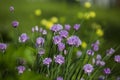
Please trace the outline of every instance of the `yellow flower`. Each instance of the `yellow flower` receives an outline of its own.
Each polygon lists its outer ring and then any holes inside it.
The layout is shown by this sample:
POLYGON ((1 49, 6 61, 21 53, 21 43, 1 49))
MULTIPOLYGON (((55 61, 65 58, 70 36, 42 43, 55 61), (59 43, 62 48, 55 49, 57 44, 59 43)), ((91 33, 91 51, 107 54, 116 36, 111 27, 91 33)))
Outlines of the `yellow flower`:
POLYGON ((102 29, 98 29, 97 28, 96 33, 98 36, 103 36, 104 34, 103 30, 102 29))
POLYGON ((42 12, 40 9, 36 9, 35 11, 35 15, 38 16, 40 16, 42 12))
POLYGON ((84 18, 88 20, 89 18, 90 20, 90 16, 89 13, 84 13, 84 18))
POLYGON ((86 48, 87 46, 87 44, 84 40, 81 45, 82 48, 86 48))
POLYGON ((91 18, 95 18, 96 17, 96 13, 94 11, 90 11, 89 15, 90 15, 91 18))
POLYGON ((85 8, 90 8, 91 7, 91 3, 89 2, 85 2, 84 5, 85 8))
POLYGON ((46 25, 48 21, 46 19, 42 19, 40 23, 45 26, 46 25))
POLYGON ((53 23, 57 23, 58 22, 58 18, 56 17, 52 17, 51 20, 53 23))
POLYGON ((53 22, 49 21, 46 23, 46 28, 50 29, 54 24, 53 22))
POLYGON ((94 23, 91 24, 92 28, 95 29, 100 29, 101 27, 101 25, 94 22, 94 23))

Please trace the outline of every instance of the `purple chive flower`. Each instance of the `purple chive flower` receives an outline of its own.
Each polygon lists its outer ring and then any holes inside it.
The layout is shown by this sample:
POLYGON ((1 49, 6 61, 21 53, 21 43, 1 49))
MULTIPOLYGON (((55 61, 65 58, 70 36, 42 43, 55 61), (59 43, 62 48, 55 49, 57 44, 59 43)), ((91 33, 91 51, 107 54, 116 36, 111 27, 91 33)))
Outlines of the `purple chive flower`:
POLYGON ((42 33, 43 32, 43 28, 40 28, 39 31, 40 32, 42 33))
POLYGON ((19 22, 17 21, 13 21, 12 24, 13 27, 15 28, 19 26, 19 22))
POLYGON ((19 74, 21 74, 25 71, 25 67, 23 66, 18 66, 17 69, 19 74))
POLYGON ((94 51, 98 51, 99 49, 99 40, 96 41, 96 42, 91 45, 94 51))
POLYGON ((25 43, 29 38, 26 33, 22 33, 20 37, 19 38, 19 42, 24 43, 25 43))
POLYGON ((105 78, 105 76, 99 76, 98 80, 104 80, 105 78))
POLYGON ((94 55, 94 51, 90 50, 87 50, 87 54, 90 55, 94 56, 92 55, 94 55))
POLYGON ((36 43, 37 47, 42 46, 43 45, 45 41, 44 38, 40 37, 39 36, 36 40, 36 43))
POLYGON ((70 25, 65 25, 65 30, 69 31, 71 27, 70 25))
POLYGON ((106 68, 102 71, 104 71, 104 74, 109 75, 111 72, 110 68, 106 68))
POLYGON ((120 63, 120 55, 116 55, 114 58, 114 60, 118 63, 120 63))
POLYGON ((43 64, 48 66, 49 68, 49 66, 52 61, 52 59, 50 58, 46 58, 43 60, 43 64))
POLYGON ((63 51, 65 48, 65 44, 63 43, 58 43, 58 49, 59 51, 63 51))
POLYGON ((58 55, 54 57, 56 63, 60 64, 61 66, 65 61, 65 60, 63 56, 62 55, 58 55))
POLYGON ((59 24, 56 24, 52 26, 51 29, 53 32, 57 32, 63 29, 63 26, 59 24))
POLYGON ((8 45, 4 43, 0 43, 0 51, 4 52, 6 50, 7 46, 8 45))
POLYGON ((54 36, 53 39, 54 44, 57 44, 61 42, 62 40, 62 38, 58 35, 56 36, 54 36))
POLYGON ((68 36, 68 32, 65 30, 61 30, 59 33, 61 37, 67 38, 68 36))
POLYGON ((38 53, 40 56, 44 54, 45 54, 45 50, 44 49, 40 49, 38 52, 38 53))
POLYGON ((75 24, 74 27, 75 30, 78 30, 80 28, 80 24, 75 24))
POLYGON ((14 7, 13 6, 9 6, 11 7, 9 8, 10 12, 14 12, 14 7))
POLYGON ((96 60, 96 65, 99 66, 105 66, 105 62, 100 60, 96 60))
POLYGON ((116 51, 112 48, 110 48, 110 49, 106 51, 107 55, 111 55, 116 51))
POLYGON ((63 80, 63 77, 59 76, 59 78, 58 76, 56 80, 63 80))
POLYGON ((93 72, 94 69, 92 65, 91 64, 87 64, 85 65, 84 65, 83 69, 85 73, 89 74, 93 72))
POLYGON ((46 35, 47 33, 46 29, 45 31, 44 29, 42 32, 43 35, 46 35))
POLYGON ((79 38, 80 37, 74 36, 72 36, 68 38, 67 41, 67 42, 69 45, 79 47, 79 44, 80 46, 82 42, 81 41, 79 38))
POLYGON ((76 56, 77 54, 78 59, 82 54, 82 52, 81 51, 77 51, 76 56))
POLYGON ((97 60, 101 60, 102 58, 100 54, 99 53, 96 57, 97 60))

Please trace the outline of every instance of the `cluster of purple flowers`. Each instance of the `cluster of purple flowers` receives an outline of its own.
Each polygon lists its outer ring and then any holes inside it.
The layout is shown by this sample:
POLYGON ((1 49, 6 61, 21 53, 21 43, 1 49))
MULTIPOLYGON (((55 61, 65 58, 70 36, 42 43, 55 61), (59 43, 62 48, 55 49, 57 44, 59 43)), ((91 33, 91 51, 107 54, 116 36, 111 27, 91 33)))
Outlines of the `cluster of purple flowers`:
MULTIPOLYGON (((52 38, 53 42, 52 40, 53 46, 54 44, 57 50, 58 50, 56 54, 54 53, 52 53, 56 55, 53 55, 49 52, 45 50, 45 46, 44 48, 43 46, 46 40, 44 39, 47 39, 42 36, 47 34, 47 31, 45 29, 41 28, 37 27, 39 26, 32 27, 32 31, 33 33, 40 32, 42 35, 37 36, 37 38, 35 37, 36 40, 34 41, 36 46, 35 49, 36 53, 39 55, 38 58, 38 66, 41 59, 42 61, 42 65, 46 65, 48 69, 50 69, 51 63, 55 62, 56 63, 55 65, 60 65, 61 68, 62 64, 65 68, 67 66, 71 68, 71 66, 66 63, 67 59, 70 60, 72 60, 71 54, 70 58, 68 54, 67 56, 69 57, 65 57, 67 53, 70 54, 68 48, 67 50, 67 46, 72 47, 70 46, 79 47, 82 43, 81 39, 77 36, 73 34, 74 35, 69 35, 69 32, 71 28, 72 27, 68 24, 63 27, 61 24, 56 24, 52 26, 50 30, 54 33, 54 37, 53 35, 52 38), (53 56, 52 57, 50 56, 42 55, 46 53, 48 53, 53 56)), ((82 74, 88 74, 88 76, 92 74, 92 72, 96 70, 94 67, 94 66, 101 67, 105 66, 105 62, 100 54, 96 55, 93 55, 99 51, 99 46, 100 42, 98 40, 92 44, 91 45, 91 49, 89 49, 85 52, 90 56, 87 57, 93 57, 92 59, 92 63, 88 58, 88 62, 86 64, 82 64, 82 70, 84 70, 84 73, 82 74)), ((22 33, 19 37, 19 39, 18 39, 20 43, 24 43, 30 39, 26 33, 22 33)), ((17 67, 18 73, 21 74, 26 70, 25 66, 21 65, 17 67)), ((7 46, 5 43, 0 43, 0 51, 4 52, 6 50, 7 46)), ((107 75, 111 74, 112 70, 109 68, 104 68, 103 71, 105 75, 107 75)), ((107 56, 111 55, 116 51, 112 48, 110 48, 110 49, 106 51, 107 56)), ((75 24, 73 27, 73 28, 75 32, 79 30, 80 28, 80 24, 75 24)), ((120 55, 116 55, 114 58, 114 60, 115 62, 120 63, 120 55)), ((17 21, 13 21, 12 24, 13 27, 16 28, 19 26, 19 22, 17 21)), ((58 72, 56 78, 57 76, 56 80, 63 80, 64 77, 58 76, 59 75, 58 72)), ((85 54, 81 52, 81 50, 77 52, 77 56, 79 57, 85 54)), ((11 13, 12 12, 14 12, 14 8, 12 5, 10 8, 11 13)), ((83 79, 82 76, 80 80, 84 80, 84 77, 83 79)), ((104 77, 99 77, 99 79, 101 79, 104 77)), ((54 67, 53 65, 55 64, 52 64, 52 67, 54 67)), ((84 58, 82 61, 84 62, 84 58)), ((60 68, 57 70, 59 71, 60 68)), ((69 74, 70 73, 66 74, 69 75, 69 74)), ((74 70, 73 72, 75 72, 74 70)), ((51 49, 51 46, 50 47, 51 49)), ((49 71, 48 72, 49 74, 49 71)), ((65 76, 66 78, 66 75, 65 76)))

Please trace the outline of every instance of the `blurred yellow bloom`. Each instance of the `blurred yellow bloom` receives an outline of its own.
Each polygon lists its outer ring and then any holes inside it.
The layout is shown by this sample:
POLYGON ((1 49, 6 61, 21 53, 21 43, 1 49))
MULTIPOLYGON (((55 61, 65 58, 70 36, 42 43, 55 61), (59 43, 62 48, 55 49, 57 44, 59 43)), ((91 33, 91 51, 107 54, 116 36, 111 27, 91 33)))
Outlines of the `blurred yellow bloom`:
POLYGON ((87 44, 84 40, 81 45, 82 48, 86 48, 87 46, 87 44))
POLYGON ((57 23, 58 22, 58 18, 56 17, 52 17, 51 20, 53 23, 57 23))
POLYGON ((89 2, 85 2, 84 5, 85 8, 90 8, 91 7, 91 3, 89 2))
POLYGON ((103 36, 104 34, 103 30, 102 29, 98 29, 97 28, 96 33, 98 36, 103 36))
POLYGON ((89 18, 90 20, 90 16, 89 13, 84 13, 84 18, 88 20, 89 18))
POLYGON ((50 29, 54 24, 53 22, 49 21, 46 23, 46 28, 50 29))
POLYGON ((43 25, 46 25, 48 21, 46 19, 42 19, 40 23, 43 25))
POLYGON ((91 18, 95 18, 96 17, 96 13, 94 11, 90 11, 89 15, 90 15, 91 18))
POLYGON ((98 24, 94 22, 94 23, 91 24, 92 28, 95 29, 100 29, 101 27, 102 26, 98 24))
POLYGON ((40 9, 36 9, 35 11, 35 15, 38 16, 40 16, 42 12, 40 9))
POLYGON ((78 18, 82 19, 84 16, 85 15, 81 12, 79 12, 77 16, 78 18))

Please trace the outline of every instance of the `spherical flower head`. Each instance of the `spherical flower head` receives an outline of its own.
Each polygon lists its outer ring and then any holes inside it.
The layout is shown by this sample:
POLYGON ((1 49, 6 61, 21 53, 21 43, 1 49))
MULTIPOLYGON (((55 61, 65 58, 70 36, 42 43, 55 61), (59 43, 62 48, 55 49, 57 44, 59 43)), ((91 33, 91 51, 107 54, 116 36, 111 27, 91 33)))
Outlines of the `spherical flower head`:
POLYGON ((40 56, 44 54, 45 54, 45 50, 44 49, 40 49, 38 52, 38 53, 40 56))
POLYGON ((56 17, 52 17, 51 20, 53 23, 57 23, 58 22, 58 18, 56 17))
POLYGON ((105 66, 105 62, 100 60, 96 60, 96 65, 99 66, 105 66))
POLYGON ((83 41, 81 45, 81 47, 85 49, 87 47, 87 43, 83 41))
POLYGON ((104 31, 101 29, 99 28, 96 30, 96 34, 101 37, 102 36, 104 35, 104 31))
POLYGON ((40 27, 39 32, 43 33, 43 28, 41 28, 40 27))
POLYGON ((25 67, 23 66, 18 66, 17 69, 19 74, 21 74, 25 71, 25 67))
POLYGON ((69 31, 71 27, 70 25, 66 24, 65 26, 65 30, 69 31))
POLYGON ((51 31, 56 32, 57 32, 63 29, 63 26, 59 24, 56 24, 51 27, 51 31))
POLYGON ((56 44, 60 43, 62 41, 62 37, 58 35, 56 36, 54 36, 53 39, 53 43, 56 44))
POLYGON ((4 43, 0 43, 0 51, 4 52, 6 50, 7 46, 8 45, 4 43))
POLYGON ((90 50, 87 50, 87 54, 90 55, 94 56, 92 55, 94 55, 94 51, 90 50))
POLYGON ((43 13, 42 12, 40 9, 36 9, 35 11, 35 15, 38 16, 39 16, 43 13))
POLYGON ((58 49, 59 51, 63 51, 65 48, 65 44, 63 43, 58 43, 58 49))
POLYGON ((92 65, 90 64, 85 64, 83 68, 84 72, 88 74, 92 73, 94 69, 92 65))
POLYGON ((25 43, 29 38, 26 33, 22 33, 20 37, 19 38, 19 42, 24 43, 25 43))
POLYGON ((99 53, 96 57, 97 60, 101 60, 102 58, 100 54, 99 53))
POLYGON ((49 68, 49 66, 52 61, 52 59, 50 58, 46 58, 43 60, 43 64, 48 66, 49 68))
POLYGON ((94 51, 98 51, 99 49, 99 41, 97 40, 96 42, 91 45, 94 51))
POLYGON ((43 35, 47 35, 47 31, 45 30, 43 30, 42 33, 43 35))
POLYGON ((67 41, 67 42, 69 45, 79 47, 81 44, 82 43, 80 39, 78 39, 80 38, 76 36, 72 36, 68 38, 67 41))
POLYGON ((114 58, 114 60, 118 63, 120 63, 120 55, 116 55, 114 58))
POLYGON ((116 51, 112 48, 111 48, 107 50, 106 53, 107 55, 111 55, 116 51))
POLYGON ((16 28, 19 26, 19 22, 17 21, 13 21, 12 24, 13 27, 16 28))
POLYGON ((63 56, 62 55, 58 55, 54 57, 56 63, 60 64, 61 66, 65 61, 65 60, 63 56))
POLYGON ((58 76, 56 80, 63 80, 63 77, 59 76, 59 78, 58 76))
POLYGON ((109 75, 111 72, 110 68, 106 68, 102 71, 104 71, 104 74, 109 75))
POLYGON ((91 3, 89 2, 85 2, 84 7, 86 8, 90 8, 91 7, 91 3))
POLYGON ((79 30, 80 26, 80 24, 75 24, 74 27, 75 30, 79 30))
POLYGON ((78 59, 82 54, 82 52, 81 51, 77 51, 76 56, 77 54, 78 59))
POLYGON ((96 17, 96 13, 94 11, 90 11, 89 15, 90 15, 91 18, 95 18, 96 17))
POLYGON ((14 7, 13 6, 9 6, 11 7, 9 8, 10 12, 14 12, 14 7))
POLYGON ((43 45, 45 41, 44 38, 40 37, 39 36, 36 40, 36 43, 37 47, 42 46, 43 45))
POLYGON ((68 31, 65 30, 61 30, 59 33, 60 36, 64 38, 67 38, 68 36, 68 31))

